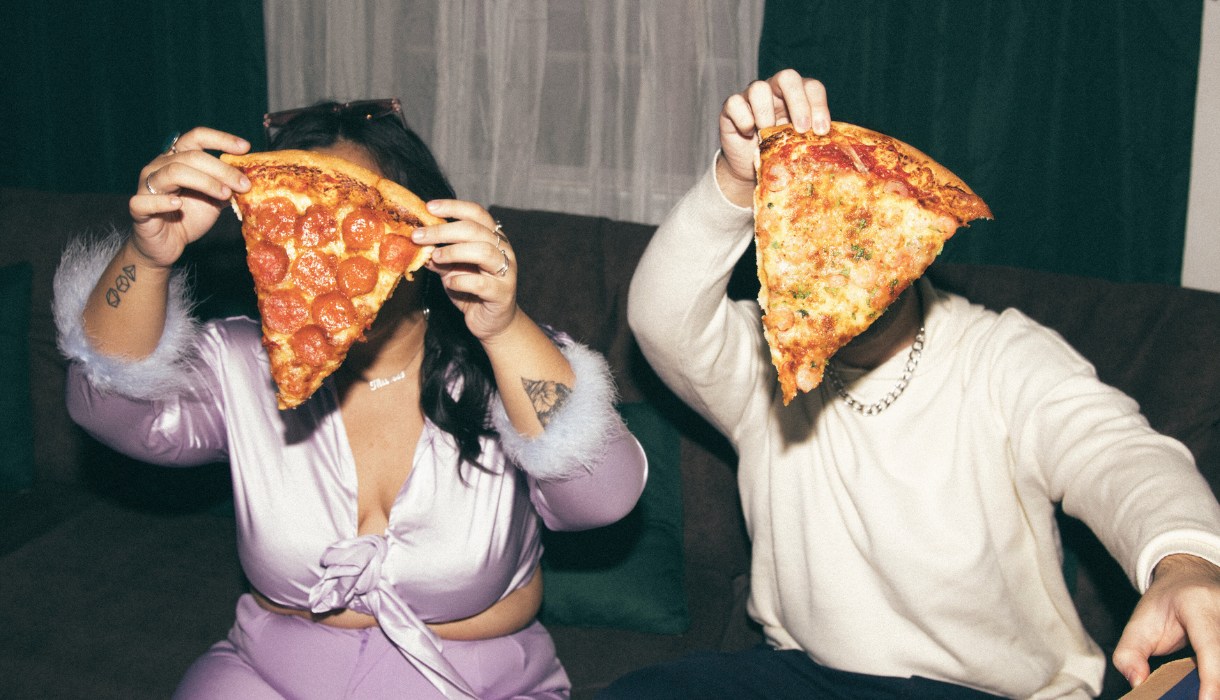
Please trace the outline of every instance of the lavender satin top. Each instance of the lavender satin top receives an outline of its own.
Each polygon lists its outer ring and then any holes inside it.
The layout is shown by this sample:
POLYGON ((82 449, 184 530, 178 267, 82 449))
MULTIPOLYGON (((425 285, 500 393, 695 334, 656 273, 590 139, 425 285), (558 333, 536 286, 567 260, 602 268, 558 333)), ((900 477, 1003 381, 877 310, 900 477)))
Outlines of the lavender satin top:
MULTIPOLYGON (((613 522, 630 511, 643 488, 647 469, 643 451, 612 410, 613 388, 594 401, 568 401, 542 437, 533 442, 513 433, 499 406, 496 423, 502 437, 483 439, 482 469, 459 463, 453 438, 426 420, 409 475, 391 508, 388 527, 383 534, 357 536, 357 489, 355 465, 333 384, 328 380, 310 400, 294 410, 278 410, 258 322, 243 317, 205 323, 194 342, 194 352, 182 361, 183 388, 159 398, 136 399, 100 387, 87 358, 77 358, 70 368, 67 401, 72 417, 99 440, 139 460, 168 465, 189 465, 228 460, 231 465, 240 562, 251 584, 272 601, 285 606, 319 612, 348 608, 372 615, 409 660, 448 695, 473 695, 465 682, 442 656, 443 642, 424 625, 476 615, 528 581, 541 560, 540 522, 559 530, 593 527, 613 522), (538 466, 545 474, 531 470, 532 454, 544 454, 554 464, 538 466), (565 445, 583 442, 594 448, 564 456, 565 445)), ((608 384, 603 361, 585 347, 559 343, 577 374, 576 389, 608 384)))

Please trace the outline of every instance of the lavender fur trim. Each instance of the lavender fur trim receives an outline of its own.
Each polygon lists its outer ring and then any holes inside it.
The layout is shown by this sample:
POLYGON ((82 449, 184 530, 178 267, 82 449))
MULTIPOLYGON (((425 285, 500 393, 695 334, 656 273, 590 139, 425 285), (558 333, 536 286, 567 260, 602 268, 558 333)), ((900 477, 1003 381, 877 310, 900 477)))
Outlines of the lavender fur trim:
POLYGON ((101 237, 82 236, 71 241, 64 250, 54 280, 53 312, 58 332, 58 347, 66 357, 81 364, 89 380, 96 388, 140 399, 156 398, 176 392, 184 386, 187 373, 183 371, 182 362, 190 356, 198 332, 198 323, 191 314, 192 307, 184 271, 177 270, 170 279, 165 327, 160 341, 154 352, 146 358, 134 360, 104 355, 93 348, 84 331, 82 315, 91 292, 124 241, 123 233, 113 230, 101 237))
POLYGON ((513 426, 499 397, 493 401, 492 412, 493 425, 500 435, 501 445, 508 457, 530 475, 543 481, 556 481, 588 474, 602 458, 607 444, 618 428, 618 415, 614 407, 616 391, 608 365, 600 354, 580 344, 573 342, 559 347, 569 362, 576 377, 575 385, 564 403, 540 436, 531 439, 520 435, 513 426))

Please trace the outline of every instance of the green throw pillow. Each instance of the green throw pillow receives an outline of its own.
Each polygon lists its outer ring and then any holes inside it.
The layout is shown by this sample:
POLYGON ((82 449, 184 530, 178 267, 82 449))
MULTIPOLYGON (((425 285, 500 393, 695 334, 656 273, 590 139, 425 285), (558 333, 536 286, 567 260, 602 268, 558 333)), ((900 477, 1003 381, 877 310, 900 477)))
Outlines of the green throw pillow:
POLYGON ((635 509, 619 522, 600 528, 578 532, 544 532, 544 594, 541 617, 545 624, 591 627, 607 627, 663 634, 681 634, 690 626, 683 581, 684 572, 683 525, 679 434, 672 424, 646 402, 619 405, 619 410, 627 426, 642 444, 649 462, 649 480, 635 509))
POLYGON ((28 342, 31 307, 32 266, 28 261, 0 267, 0 387, 5 387, 0 393, 0 491, 15 491, 32 487, 34 471, 34 450, 28 342))

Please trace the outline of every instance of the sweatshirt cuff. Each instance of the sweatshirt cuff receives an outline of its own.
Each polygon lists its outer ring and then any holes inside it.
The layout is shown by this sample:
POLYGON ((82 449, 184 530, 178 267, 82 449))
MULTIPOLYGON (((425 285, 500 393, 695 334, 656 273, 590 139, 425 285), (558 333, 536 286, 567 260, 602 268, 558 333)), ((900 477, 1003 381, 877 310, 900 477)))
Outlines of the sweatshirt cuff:
POLYGON ((84 330, 83 313, 89 298, 106 268, 123 245, 124 235, 115 229, 100 238, 84 236, 72 240, 65 249, 54 278, 53 314, 57 329, 59 351, 69 359, 80 364, 87 379, 98 390, 116 393, 136 399, 154 399, 174 393, 184 387, 188 373, 181 366, 191 356, 200 326, 192 314, 193 303, 190 298, 185 270, 175 270, 169 281, 165 326, 157 348, 147 357, 138 360, 106 355, 93 348, 84 330))
POLYGON ((598 353, 574 341, 558 347, 571 366, 576 378, 570 394, 539 436, 530 438, 521 435, 512 424, 498 394, 492 403, 492 422, 500 437, 501 445, 508 457, 527 474, 542 481, 559 481, 589 474, 602 461, 608 441, 616 434, 620 423, 615 407, 616 391, 607 361, 598 353))
POLYGON ((717 164, 722 152, 718 148, 713 156, 711 166, 701 181, 695 189, 710 186, 715 192, 715 199, 721 207, 727 208, 713 213, 716 217, 729 216, 734 216, 749 220, 753 220, 753 208, 748 206, 740 206, 730 201, 724 194, 716 178, 717 164))
POLYGON ((1134 583, 1140 594, 1145 593, 1152 581, 1152 575, 1158 563, 1167 556, 1178 554, 1194 555, 1220 567, 1220 537, 1213 533, 1194 529, 1180 529, 1164 533, 1156 537, 1144 547, 1137 560, 1134 575, 1134 583))

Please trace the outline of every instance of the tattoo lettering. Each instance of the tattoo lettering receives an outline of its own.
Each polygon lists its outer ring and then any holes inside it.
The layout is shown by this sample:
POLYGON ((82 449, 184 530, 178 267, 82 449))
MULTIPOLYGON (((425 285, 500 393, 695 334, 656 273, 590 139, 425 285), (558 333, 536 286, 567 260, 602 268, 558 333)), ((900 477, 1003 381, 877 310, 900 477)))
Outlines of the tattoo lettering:
POLYGON ((559 382, 522 379, 523 386, 531 401, 534 411, 544 429, 567 400, 571 392, 571 388, 559 382))
POLYGON ((114 285, 106 290, 106 300, 109 306, 116 308, 121 304, 121 295, 130 290, 132 284, 134 283, 136 270, 134 265, 129 265, 122 268, 122 274, 115 278, 114 285))

